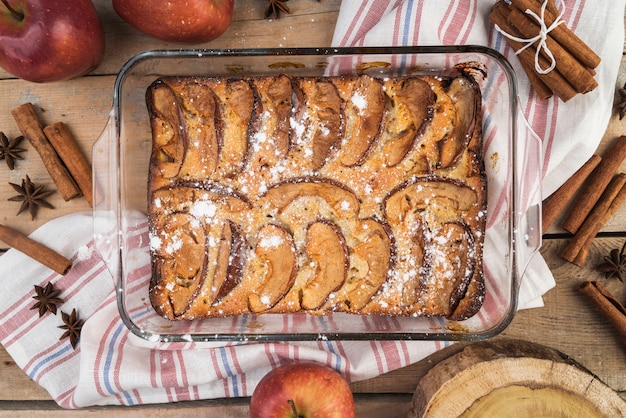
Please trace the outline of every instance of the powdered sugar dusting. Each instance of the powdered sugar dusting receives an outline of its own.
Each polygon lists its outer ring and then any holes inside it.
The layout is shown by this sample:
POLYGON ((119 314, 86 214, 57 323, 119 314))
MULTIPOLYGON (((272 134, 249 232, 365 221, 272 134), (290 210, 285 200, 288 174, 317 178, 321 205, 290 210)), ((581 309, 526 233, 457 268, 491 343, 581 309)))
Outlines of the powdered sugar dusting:
POLYGON ((278 236, 272 236, 268 237, 265 237, 259 241, 258 245, 262 248, 267 249, 275 248, 280 246, 283 244, 284 240, 282 237, 278 236))

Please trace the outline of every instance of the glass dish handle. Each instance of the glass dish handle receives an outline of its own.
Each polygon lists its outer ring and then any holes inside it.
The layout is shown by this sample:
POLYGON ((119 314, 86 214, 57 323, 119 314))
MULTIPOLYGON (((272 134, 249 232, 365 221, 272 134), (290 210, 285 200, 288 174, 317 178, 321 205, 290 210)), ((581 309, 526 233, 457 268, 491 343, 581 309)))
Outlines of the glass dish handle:
POLYGON ((119 264, 119 232, 118 227, 119 205, 118 184, 117 179, 118 167, 112 167, 118 159, 118 150, 116 138, 115 114, 111 111, 105 127, 92 148, 94 196, 93 218, 94 232, 94 245, 113 277, 117 277, 117 272, 119 264))
POLYGON ((542 176, 543 158, 541 140, 533 130, 525 118, 518 105, 517 118, 517 140, 522 142, 525 146, 517 148, 521 150, 516 157, 517 174, 520 186, 517 192, 517 202, 519 202, 519 211, 515 214, 516 220, 516 228, 515 233, 516 247, 520 277, 522 277, 530 261, 540 248, 542 243, 541 224, 542 188, 542 176))

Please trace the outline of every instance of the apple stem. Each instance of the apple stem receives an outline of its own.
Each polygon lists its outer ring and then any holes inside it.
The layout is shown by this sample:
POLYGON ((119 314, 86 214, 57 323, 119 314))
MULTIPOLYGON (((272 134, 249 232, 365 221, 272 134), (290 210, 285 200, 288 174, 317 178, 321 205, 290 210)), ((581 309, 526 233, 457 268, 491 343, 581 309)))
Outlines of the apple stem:
POLYGON ((9 11, 11 13, 20 21, 24 19, 24 13, 21 12, 16 10, 9 5, 7 0, 0 0, 2 3, 9 11))
POLYGON ((296 409, 295 402, 291 399, 290 399, 287 401, 290 406, 291 406, 294 418, 304 418, 304 416, 298 414, 297 407, 296 409))

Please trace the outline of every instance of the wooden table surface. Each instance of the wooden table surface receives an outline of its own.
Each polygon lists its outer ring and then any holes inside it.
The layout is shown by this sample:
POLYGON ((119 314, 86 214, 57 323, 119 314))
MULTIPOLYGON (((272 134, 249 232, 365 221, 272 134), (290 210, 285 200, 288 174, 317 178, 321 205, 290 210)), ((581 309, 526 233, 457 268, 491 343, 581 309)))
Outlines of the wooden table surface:
MULTIPOLYGON (((586 267, 580 268, 561 259, 558 255, 569 237, 554 227, 544 238, 541 253, 547 261, 558 284, 544 296, 545 307, 521 311, 515 317, 512 323, 499 337, 521 338, 558 349, 580 363, 626 398, 626 345, 588 302, 577 293, 576 286, 584 280, 604 280, 594 267, 610 249, 620 247, 626 238, 626 207, 622 209, 595 239, 586 267)), ((103 63, 93 74, 71 81, 40 85, 21 81, 0 70, 0 129, 11 139, 20 133, 9 111, 26 101, 43 110, 42 117, 45 123, 61 121, 67 124, 78 140, 83 151, 91 158, 91 147, 105 125, 111 107, 114 79, 121 65, 136 53, 149 49, 179 49, 179 45, 165 44, 138 33, 115 14, 108 0, 95 0, 96 5, 105 26, 107 52, 103 63)), ((293 13, 270 20, 263 20, 265 0, 237 0, 233 21, 224 36, 204 46, 212 48, 289 47, 329 47, 341 0, 298 0, 287 3, 293 13)), ((369 380, 353 383, 359 416, 397 416, 408 410, 413 390, 421 376, 439 360, 459 350, 463 344, 456 344, 418 363, 369 380)), ((29 144, 24 143, 28 150, 26 160, 19 162, 15 171, 0 166, 0 223, 28 234, 45 222, 62 215, 90 209, 83 198, 64 202, 57 192, 49 199, 56 209, 42 209, 33 222, 27 214, 16 216, 18 204, 6 200, 15 194, 8 182, 19 183, 26 173, 33 181, 52 185, 40 160, 29 144)), ((18 412, 34 416, 84 416, 86 411, 62 411, 44 390, 26 376, 14 363, 4 349, 0 347, 0 416, 15 416, 18 412)), ((172 408, 176 408, 176 416, 247 416, 249 399, 241 398, 136 407, 89 408, 90 416, 171 416, 172 408)), ((598 152, 602 152, 612 140, 626 132, 626 122, 613 115, 598 152)), ((622 301, 626 301, 626 285, 615 280, 602 283, 622 301)), ((626 80, 626 59, 623 59, 616 86, 621 87, 626 80)), ((622 164, 621 171, 626 172, 626 164, 622 164)), ((0 249, 7 246, 0 241, 0 249)))

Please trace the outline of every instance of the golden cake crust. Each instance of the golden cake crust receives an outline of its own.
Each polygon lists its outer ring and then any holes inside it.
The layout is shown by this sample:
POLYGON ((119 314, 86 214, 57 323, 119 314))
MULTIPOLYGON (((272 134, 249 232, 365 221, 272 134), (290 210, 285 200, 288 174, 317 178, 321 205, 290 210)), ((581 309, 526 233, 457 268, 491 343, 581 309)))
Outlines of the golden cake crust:
POLYGON ((475 81, 464 76, 448 77, 413 76, 379 79, 366 75, 334 77, 298 77, 279 75, 248 78, 172 77, 156 79, 146 93, 153 138, 148 181, 150 245, 153 274, 149 289, 151 304, 160 315, 173 320, 255 313, 306 313, 321 315, 336 312, 385 315, 444 316, 458 321, 477 313, 484 295, 482 258, 486 213, 486 183, 482 159, 480 93, 475 81))

